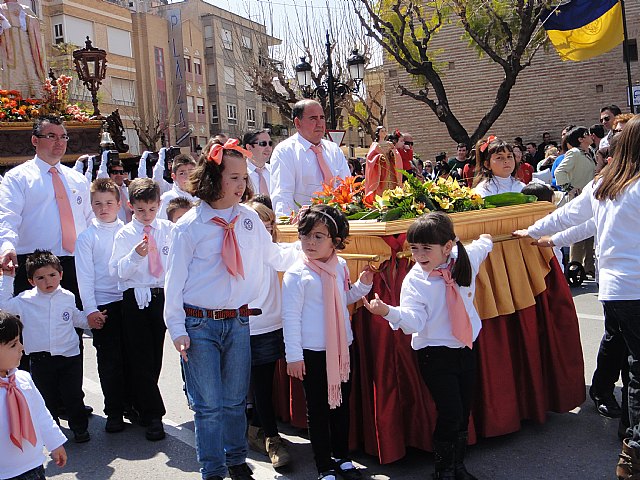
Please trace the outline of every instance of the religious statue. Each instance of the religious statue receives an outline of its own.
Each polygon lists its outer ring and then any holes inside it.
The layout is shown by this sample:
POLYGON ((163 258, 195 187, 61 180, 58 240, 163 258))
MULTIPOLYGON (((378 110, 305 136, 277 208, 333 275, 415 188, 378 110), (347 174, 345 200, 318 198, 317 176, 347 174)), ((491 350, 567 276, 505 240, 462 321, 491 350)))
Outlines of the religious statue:
POLYGON ((30 8, 19 3, 15 0, 4 0, 4 3, 0 3, 0 16, 4 17, 5 22, 0 21, 0 86, 5 89, 19 90, 24 98, 41 96, 42 84, 46 76, 44 65, 43 46, 39 19, 30 8))
POLYGON ((129 146, 125 142, 126 138, 124 134, 125 130, 119 113, 119 109, 117 109, 110 115, 105 118, 106 130, 109 132, 118 152, 125 153, 129 151, 129 146))

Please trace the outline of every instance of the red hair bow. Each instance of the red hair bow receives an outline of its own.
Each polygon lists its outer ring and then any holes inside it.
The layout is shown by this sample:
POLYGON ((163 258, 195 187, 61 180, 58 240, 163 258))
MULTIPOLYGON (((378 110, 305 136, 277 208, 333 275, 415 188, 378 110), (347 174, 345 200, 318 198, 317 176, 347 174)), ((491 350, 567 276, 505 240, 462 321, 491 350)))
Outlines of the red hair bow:
POLYGON ((235 150, 239 152, 244 156, 250 158, 252 157, 252 153, 238 145, 240 140, 231 138, 226 141, 224 145, 217 144, 212 147, 209 152, 208 157, 208 161, 212 161, 220 166, 224 150, 235 150))
POLYGON ((399 139, 402 135, 400 131, 398 130, 400 129, 395 129, 395 133, 394 131, 395 136, 399 139))
POLYGON ((488 147, 490 143, 494 141, 497 137, 493 135, 490 135, 487 139, 485 143, 480 146, 480 152, 484 152, 488 147))

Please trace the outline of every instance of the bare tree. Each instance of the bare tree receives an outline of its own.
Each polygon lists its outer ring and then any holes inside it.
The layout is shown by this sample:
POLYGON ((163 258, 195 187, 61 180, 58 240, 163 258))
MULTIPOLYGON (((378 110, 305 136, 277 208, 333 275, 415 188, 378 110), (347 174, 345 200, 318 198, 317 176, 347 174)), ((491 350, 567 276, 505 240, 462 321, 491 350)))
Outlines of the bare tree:
POLYGON ((482 138, 505 109, 518 76, 531 62, 537 51, 546 44, 548 38, 540 23, 552 1, 548 0, 377 0, 351 0, 361 24, 369 36, 382 46, 386 55, 406 70, 417 85, 428 85, 421 89, 411 85, 398 84, 397 89, 401 95, 406 95, 426 105, 446 127, 453 140, 471 144, 482 138), (448 95, 442 80, 442 74, 437 65, 439 52, 430 45, 441 29, 453 24, 461 27, 470 43, 480 54, 485 55, 502 68, 504 77, 494 94, 494 102, 470 135, 450 107, 448 95))

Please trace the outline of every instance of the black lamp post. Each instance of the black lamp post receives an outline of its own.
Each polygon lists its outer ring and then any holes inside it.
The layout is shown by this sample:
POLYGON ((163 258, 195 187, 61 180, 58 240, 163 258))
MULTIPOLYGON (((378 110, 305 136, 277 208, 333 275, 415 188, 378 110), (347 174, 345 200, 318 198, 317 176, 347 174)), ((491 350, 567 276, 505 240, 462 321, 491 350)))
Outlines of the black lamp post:
POLYGON ((87 35, 86 45, 85 48, 73 51, 74 65, 79 78, 91 93, 94 110, 92 118, 99 119, 103 119, 100 113, 98 106, 97 93, 106 75, 106 51, 92 46, 92 42, 87 35))
POLYGON ((301 57, 301 63, 295 66, 297 81, 304 97, 309 99, 313 96, 325 100, 328 96, 330 113, 330 129, 336 129, 335 102, 335 95, 342 97, 349 93, 357 93, 364 77, 364 69, 366 60, 355 48, 352 52, 352 56, 348 59, 347 63, 350 75, 354 82, 354 87, 350 88, 347 84, 341 82, 334 78, 332 70, 331 45, 328 30, 326 34, 327 74, 327 80, 315 88, 311 90, 312 78, 311 79, 312 66, 305 59, 305 57, 301 57))

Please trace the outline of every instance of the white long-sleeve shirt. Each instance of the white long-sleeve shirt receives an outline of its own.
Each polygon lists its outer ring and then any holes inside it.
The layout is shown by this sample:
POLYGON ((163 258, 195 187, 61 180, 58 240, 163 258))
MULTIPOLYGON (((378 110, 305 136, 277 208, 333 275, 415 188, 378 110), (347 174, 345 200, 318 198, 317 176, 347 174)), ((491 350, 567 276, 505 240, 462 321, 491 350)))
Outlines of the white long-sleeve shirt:
POLYGON ((36 434, 36 442, 35 446, 23 439, 21 450, 9 439, 10 432, 8 412, 6 408, 8 390, 0 387, 0 453, 0 479, 12 478, 42 465, 46 458, 43 452, 43 445, 50 452, 64 444, 68 440, 53 419, 47 408, 41 395, 28 372, 12 368, 8 373, 8 377, 0 377, 0 383, 8 383, 10 377, 15 375, 16 387, 24 394, 36 434))
MULTIPOLYGON (((152 172, 152 179, 158 183, 160 188, 160 193, 162 194, 170 190, 174 186, 163 178, 164 172, 164 165, 166 148, 164 147, 160 149, 159 155, 159 159, 155 165, 152 172)), ((145 151, 142 155, 139 162, 137 178, 148 178, 146 164, 147 156, 153 152, 145 151)))
MULTIPOLYGON (((446 286, 442 276, 429 277, 429 273, 423 271, 422 267, 416 262, 403 281, 399 307, 391 306, 386 318, 394 330, 401 328, 405 334, 412 334, 411 346, 415 351, 428 346, 445 346, 451 348, 462 348, 466 346, 454 336, 446 302, 446 286)), ((473 341, 477 338, 482 326, 481 320, 474 306, 475 286, 475 280, 481 264, 494 246, 491 240, 481 237, 465 247, 472 267, 472 279, 470 287, 459 287, 459 291, 470 319, 473 331, 473 341)), ((457 257, 457 248, 450 254, 453 258, 457 257)), ((444 269, 447 264, 439 266, 444 269)))
MULTIPOLYGON (((297 133, 275 146, 271 159, 270 192, 276 216, 288 216, 291 212, 299 209, 298 205, 309 205, 314 194, 322 190, 323 176, 316 155, 311 149, 312 144, 297 133)), ((334 177, 346 178, 351 175, 348 165, 343 153, 337 145, 333 142, 322 140, 323 156, 334 177)))
MULTIPOLYGON (((164 288, 165 274, 158 277, 153 276, 149 271, 148 256, 140 256, 134 249, 144 239, 143 224, 134 217, 133 220, 120 229, 115 235, 111 257, 109 263, 110 273, 118 279, 118 289, 123 292, 130 288, 142 287, 153 288, 164 288)), ((152 227, 151 234, 156 242, 164 272, 167 272, 167 261, 173 224, 169 221, 156 218, 150 225, 152 227)))
POLYGON ((216 210, 204 201, 186 213, 175 226, 170 247, 166 280, 166 290, 164 315, 166 324, 172 339, 186 335, 184 303, 208 309, 235 309, 247 304, 253 304, 260 294, 262 280, 266 278, 266 270, 269 265, 279 271, 283 271, 297 260, 297 249, 281 247, 274 243, 256 212, 242 204, 223 210, 216 210), (240 215, 234 228, 240 248, 245 278, 230 275, 221 259, 224 229, 210 221, 215 217, 221 217, 230 222, 236 215, 240 215))
MULTIPOLYGON (((247 159, 247 170, 253 191, 256 195, 260 193, 259 190, 260 180, 258 172, 256 170, 256 166, 252 162, 247 159)), ((268 189, 267 195, 269 195, 271 191, 270 183, 271 175, 271 164, 265 164, 265 168, 262 172, 264 178, 268 189)))
POLYGON ((22 334, 25 354, 36 352, 48 352, 52 355, 58 355, 69 357, 80 354, 78 337, 73 327, 85 329, 89 328, 85 314, 76 307, 74 294, 60 287, 51 293, 42 293, 35 287, 12 298, 14 278, 6 275, 0 278, 0 309, 20 316, 24 326, 22 334))
POLYGON ((98 306, 122 300, 122 293, 118 288, 117 278, 110 274, 109 263, 113 247, 115 235, 124 224, 120 219, 108 224, 94 219, 91 226, 78 237, 76 244, 76 251, 75 264, 79 290, 84 311, 88 314, 98 311, 98 306))
POLYGON ((510 176, 506 178, 499 177, 494 175, 489 179, 485 179, 472 189, 483 198, 487 196, 510 192, 520 193, 525 186, 526 185, 514 177, 510 176))
POLYGON ((183 190, 178 186, 177 182, 175 182, 170 190, 166 192, 161 195, 161 204, 156 218, 163 219, 168 219, 166 211, 170 201, 176 198, 182 197, 187 198, 190 202, 194 202, 198 199, 187 192, 183 190))
MULTIPOLYGON (((9 170, 0 186, 0 253, 12 249, 19 254, 27 254, 39 249, 49 250, 57 256, 74 255, 62 248, 62 234, 59 210, 56 202, 52 179, 52 174, 48 171, 52 166, 37 157, 9 170)), ((83 175, 69 167, 59 163, 55 165, 65 187, 70 203, 77 235, 87 228, 94 216, 91 208, 89 194, 89 183, 83 175)))
MULTIPOLYGON (((304 264, 302 260, 298 260, 284 275, 282 289, 283 297, 287 300, 283 303, 282 312, 285 344, 286 362, 290 363, 303 360, 303 350, 325 351, 326 347, 325 324, 322 283, 321 276, 304 264)), ((339 288, 342 304, 348 345, 352 344, 353 338, 350 317, 347 306, 368 294, 372 286, 357 281, 348 288, 339 288)), ((339 257, 336 269, 336 281, 339 287, 346 286, 348 281, 348 273, 346 261, 339 257)))

